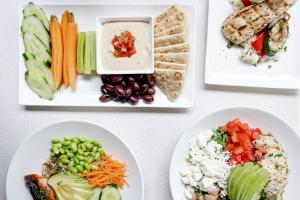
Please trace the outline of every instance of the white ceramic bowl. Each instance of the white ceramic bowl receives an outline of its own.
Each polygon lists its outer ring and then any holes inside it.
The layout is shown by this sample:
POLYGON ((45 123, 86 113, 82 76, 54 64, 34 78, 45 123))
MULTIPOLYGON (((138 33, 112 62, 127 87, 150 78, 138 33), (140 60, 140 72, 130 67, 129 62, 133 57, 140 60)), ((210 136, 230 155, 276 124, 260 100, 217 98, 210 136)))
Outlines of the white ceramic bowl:
POLYGON ((300 170, 299 172, 300 164, 299 154, 300 150, 300 141, 299 137, 293 128, 292 128, 282 119, 266 111, 251 108, 239 107, 235 108, 230 108, 221 110, 211 114, 203 118, 190 129, 184 133, 182 137, 179 140, 173 153, 172 160, 171 160, 169 177, 171 192, 174 200, 184 200, 184 186, 181 181, 179 173, 185 164, 186 163, 185 158, 188 153, 189 147, 189 142, 198 135, 211 128, 214 128, 224 124, 230 120, 237 118, 239 118, 243 121, 248 122, 251 127, 256 127, 261 128, 264 133, 272 132, 282 145, 288 156, 288 163, 290 171, 287 185, 282 199, 292 200, 297 196, 299 190, 300 170))
POLYGON ((100 74, 150 74, 154 72, 154 44, 153 23, 153 17, 151 16, 139 16, 137 17, 98 17, 96 21, 96 26, 97 32, 96 30, 97 45, 96 43, 97 51, 96 55, 97 57, 97 73, 100 74), (150 58, 149 65, 147 66, 143 66, 143 68, 139 69, 130 69, 126 67, 128 66, 121 66, 119 67, 124 68, 124 70, 108 69, 110 68, 106 67, 102 60, 102 47, 101 43, 102 39, 102 28, 103 24, 107 23, 111 23, 109 22, 144 22, 149 24, 150 26, 149 35, 150 33, 150 58))
POLYGON ((24 175, 31 173, 41 174, 41 165, 49 156, 49 151, 51 143, 51 139, 56 138, 83 136, 100 141, 101 142, 106 153, 113 156, 113 158, 126 163, 127 165, 126 171, 128 175, 128 179, 127 179, 129 186, 120 191, 123 199, 131 199, 142 200, 144 197, 144 186, 142 174, 140 167, 134 155, 127 146, 117 135, 110 131, 97 125, 91 123, 80 121, 67 121, 63 122, 57 123, 42 129, 26 139, 16 152, 12 160, 8 171, 6 183, 6 190, 7 200, 15 200, 19 199, 26 200, 33 200, 27 188, 26 188, 24 180, 24 175))

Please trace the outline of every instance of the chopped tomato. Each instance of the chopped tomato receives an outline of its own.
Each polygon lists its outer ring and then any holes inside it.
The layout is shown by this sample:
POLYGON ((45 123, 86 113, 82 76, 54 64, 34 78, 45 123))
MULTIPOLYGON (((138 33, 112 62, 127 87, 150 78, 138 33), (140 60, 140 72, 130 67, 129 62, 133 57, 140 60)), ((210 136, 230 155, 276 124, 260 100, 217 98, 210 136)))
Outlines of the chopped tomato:
POLYGON ((129 31, 124 31, 126 32, 122 32, 120 36, 115 36, 112 40, 112 42, 111 42, 113 46, 115 51, 113 54, 114 56, 118 58, 123 57, 129 57, 129 58, 134 54, 136 53, 136 50, 134 46, 135 38, 129 31))
POLYGON ((250 5, 251 5, 251 1, 249 0, 242 0, 243 5, 246 7, 250 5))
POLYGON ((241 146, 237 146, 239 147, 235 147, 233 151, 234 154, 237 155, 241 155, 239 154, 243 153, 244 150, 243 149, 241 146))
POLYGON ((230 121, 226 124, 226 125, 222 127, 222 129, 227 135, 228 133, 229 138, 225 147, 225 151, 227 151, 231 153, 231 159, 227 162, 230 164, 240 164, 246 162, 250 162, 255 161, 262 157, 260 155, 267 153, 267 149, 261 146, 256 148, 254 144, 254 141, 260 138, 262 134, 262 131, 258 128, 250 128, 248 124, 246 123, 242 123, 239 118, 234 120, 230 121))
POLYGON ((254 42, 251 43, 252 47, 255 49, 257 54, 261 56, 264 56, 265 54, 263 47, 263 44, 267 33, 266 32, 262 32, 257 38, 254 42))

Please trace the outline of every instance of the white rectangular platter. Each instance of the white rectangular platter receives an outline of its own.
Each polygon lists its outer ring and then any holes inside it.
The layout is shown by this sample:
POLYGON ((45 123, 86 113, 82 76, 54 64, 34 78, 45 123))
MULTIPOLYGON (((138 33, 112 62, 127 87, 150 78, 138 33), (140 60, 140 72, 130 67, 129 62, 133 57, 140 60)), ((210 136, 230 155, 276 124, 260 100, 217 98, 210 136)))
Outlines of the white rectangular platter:
POLYGON ((221 27, 226 17, 233 12, 233 8, 229 0, 219 1, 209 0, 209 6, 207 40, 205 75, 205 83, 207 84, 224 85, 254 87, 275 88, 286 89, 300 89, 300 52, 299 38, 300 30, 300 2, 298 2, 288 10, 292 17, 289 22, 290 28, 290 36, 287 42, 287 51, 282 53, 277 62, 269 62, 264 64, 260 64, 256 66, 246 64, 239 60, 240 48, 236 47, 231 48, 227 48, 227 42, 221 31, 221 27))
MULTIPOLYGON (((107 17, 122 16, 126 17, 135 16, 152 16, 154 17, 172 5, 172 3, 168 1, 162 1, 158 3, 138 1, 135 3, 130 2, 129 4, 114 1, 111 4, 109 1, 95 2, 88 3, 88 1, 84 3, 62 3, 58 4, 48 3, 37 3, 45 12, 48 17, 54 14, 60 18, 63 12, 66 10, 73 12, 77 23, 79 31, 96 31, 96 17, 107 17)), ((27 106, 79 106, 102 107, 134 107, 127 103, 124 104, 117 102, 100 103, 99 98, 101 94, 100 87, 102 85, 101 80, 99 75, 88 76, 78 75, 77 88, 76 92, 73 92, 69 89, 62 87, 55 95, 54 99, 50 101, 42 99, 32 92, 25 81, 24 76, 26 69, 23 59, 22 54, 24 51, 22 36, 20 30, 19 47, 19 104, 27 106)), ((194 45, 196 38, 196 26, 195 22, 196 10, 196 0, 191 0, 178 5, 186 11, 188 20, 187 19, 189 34, 189 40, 191 47, 190 61, 183 90, 181 94, 175 102, 170 102, 164 94, 156 87, 156 91, 153 104, 145 104, 142 100, 135 107, 170 108, 188 108, 193 106, 194 100, 194 93, 195 85, 194 81, 195 59, 195 49, 194 45)), ((19 23, 21 26, 22 20, 22 12, 24 5, 20 5, 19 12, 19 23)))

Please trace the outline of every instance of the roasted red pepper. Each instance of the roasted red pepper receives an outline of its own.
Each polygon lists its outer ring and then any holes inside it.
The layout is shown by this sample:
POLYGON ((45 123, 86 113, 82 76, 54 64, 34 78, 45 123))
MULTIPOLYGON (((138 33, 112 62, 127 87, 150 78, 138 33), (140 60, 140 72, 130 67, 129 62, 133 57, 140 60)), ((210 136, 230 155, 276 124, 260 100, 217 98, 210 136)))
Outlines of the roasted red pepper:
POLYGON ((251 1, 249 0, 241 0, 244 6, 246 7, 250 5, 251 5, 251 1))
POLYGON ((137 52, 136 51, 134 44, 135 42, 135 37, 128 31, 123 31, 120 36, 115 36, 112 41, 112 45, 114 46, 115 51, 113 54, 114 56, 118 58, 123 57, 130 57, 137 52))
POLYGON ((252 46, 256 51, 258 55, 262 56, 266 55, 263 48, 263 44, 267 33, 265 32, 264 32, 260 34, 255 41, 251 43, 252 46))

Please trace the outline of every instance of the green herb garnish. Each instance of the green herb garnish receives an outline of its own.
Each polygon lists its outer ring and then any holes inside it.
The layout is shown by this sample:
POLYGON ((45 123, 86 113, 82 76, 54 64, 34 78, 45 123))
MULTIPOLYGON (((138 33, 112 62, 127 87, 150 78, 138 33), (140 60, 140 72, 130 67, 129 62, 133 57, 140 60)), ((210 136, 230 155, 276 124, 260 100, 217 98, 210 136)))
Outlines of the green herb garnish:
POLYGON ((284 47, 284 52, 287 52, 287 46, 284 47))
POLYGON ((227 143, 228 135, 227 133, 223 131, 221 127, 218 128, 213 130, 214 134, 213 138, 212 139, 222 146, 224 149, 227 143))
POLYGON ((268 65, 268 68, 271 69, 272 67, 272 65, 268 65))
POLYGON ((227 46, 228 49, 232 48, 234 45, 234 43, 230 41, 228 41, 227 46))

